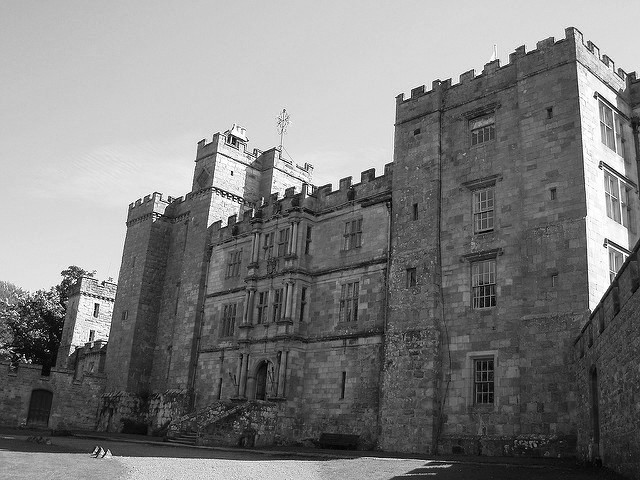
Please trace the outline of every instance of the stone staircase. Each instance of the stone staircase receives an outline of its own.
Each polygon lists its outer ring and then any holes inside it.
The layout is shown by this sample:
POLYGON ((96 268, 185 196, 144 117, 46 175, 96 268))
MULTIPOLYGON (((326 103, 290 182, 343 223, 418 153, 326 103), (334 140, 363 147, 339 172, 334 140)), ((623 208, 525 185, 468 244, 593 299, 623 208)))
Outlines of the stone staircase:
POLYGON ((196 445, 198 434, 193 432, 180 432, 172 436, 167 436, 167 442, 177 444, 188 445, 192 446, 196 445))
POLYGON ((272 443, 277 406, 271 402, 261 401, 252 401, 236 402, 218 401, 197 412, 192 412, 176 419, 169 424, 167 430, 166 441, 174 444, 191 445, 230 446, 254 446, 257 440, 261 445, 272 443))

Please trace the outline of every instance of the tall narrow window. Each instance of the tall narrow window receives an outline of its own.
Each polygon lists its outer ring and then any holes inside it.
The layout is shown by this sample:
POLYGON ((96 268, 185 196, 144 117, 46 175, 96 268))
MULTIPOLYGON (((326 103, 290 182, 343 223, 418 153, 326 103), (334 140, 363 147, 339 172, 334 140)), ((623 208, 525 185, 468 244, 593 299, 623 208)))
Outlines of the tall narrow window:
POLYGON ((222 336, 225 337, 233 336, 235 328, 236 304, 230 304, 224 305, 223 309, 222 328, 222 336))
POLYGON ((615 151, 616 147, 614 133, 613 113, 612 109, 602 102, 599 102, 600 121, 601 139, 602 143, 609 147, 611 149, 615 151))
POLYGON ((283 289, 275 289, 274 292, 274 296, 272 314, 272 321, 275 322, 281 319, 282 313, 282 308, 283 298, 284 294, 283 289))
POLYGON ((301 297, 300 312, 299 321, 301 322, 304 320, 307 301, 307 289, 306 287, 302 287, 301 292, 301 297))
POLYGON ((262 324, 268 321, 267 317, 268 305, 268 291, 258 292, 258 300, 257 307, 256 324, 262 324))
POLYGON ((487 188, 473 191, 473 206, 474 228, 474 233, 481 233, 490 231, 494 229, 494 187, 492 186, 487 188))
POLYGON ((418 220, 418 203, 414 203, 412 207, 412 220, 414 221, 418 220))
POLYGON ((347 283, 342 285, 341 290, 339 320, 341 322, 356 322, 358 315, 359 282, 354 282, 352 283, 347 283))
POLYGON ((488 359, 474 359, 474 400, 476 404, 494 404, 494 361, 493 357, 488 359))
POLYGON ((242 250, 237 250, 239 251, 230 252, 228 258, 226 274, 227 278, 239 276, 242 256, 242 250))
POLYGON ((126 321, 128 318, 128 310, 126 310, 122 312, 121 317, 122 321, 126 321))
POLYGON ((340 399, 344 399, 345 398, 346 382, 346 371, 343 371, 342 374, 341 378, 341 382, 340 399))
POLYGON ((288 227, 279 231, 278 246, 277 256, 282 257, 288 254, 288 249, 290 230, 288 227))
POLYGON ((406 284, 407 288, 416 286, 417 280, 416 268, 408 268, 406 271, 406 284))
POLYGON ((273 257, 274 237, 274 232, 270 233, 266 233, 264 236, 264 241, 263 245, 264 253, 264 257, 265 259, 269 259, 273 257))
POLYGON ((607 172, 604 173, 605 183, 606 213, 608 217, 621 224, 620 197, 619 186, 618 179, 614 176, 607 172))
POLYGON ((361 247, 362 225, 362 219, 356 219, 345 223, 344 239, 343 250, 348 250, 357 248, 361 247))
POLYGON ((495 118, 492 114, 487 116, 480 117, 469 120, 469 126, 471 133, 471 145, 473 146, 487 142, 495 139, 495 118))
POLYGON ((632 192, 632 188, 616 176, 605 170, 604 175, 605 199, 606 212, 608 217, 628 228, 633 228, 633 218, 631 202, 633 198, 632 192))
POLYGON ((90 330, 89 335, 89 342, 93 342, 95 338, 95 330, 90 330))
POLYGON ((97 318, 99 316, 100 304, 98 303, 94 303, 94 306, 93 317, 97 318))
POLYGON ((311 226, 307 226, 306 231, 305 245, 305 249, 304 253, 308 255, 310 251, 310 247, 312 236, 312 228, 311 226))
POLYGON ((625 150, 624 125, 624 121, 622 117, 614 112, 613 109, 602 101, 599 101, 599 107, 600 123, 601 139, 602 143, 626 159, 625 150))
POLYGON ((622 266, 627 257, 624 253, 620 251, 609 245, 608 249, 609 257, 609 262, 610 282, 613 282, 618 272, 622 266))
POLYGON ((492 307, 496 305, 496 260, 491 259, 472 263, 472 307, 478 309, 492 307))

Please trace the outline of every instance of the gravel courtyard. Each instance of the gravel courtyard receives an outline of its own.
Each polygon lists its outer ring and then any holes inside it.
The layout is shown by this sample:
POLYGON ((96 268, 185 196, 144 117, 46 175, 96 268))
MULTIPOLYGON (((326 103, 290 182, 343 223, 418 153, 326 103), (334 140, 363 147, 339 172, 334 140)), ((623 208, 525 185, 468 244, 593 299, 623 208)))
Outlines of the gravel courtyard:
POLYGON ((583 479, 614 480, 622 478, 605 469, 597 470, 576 467, 570 462, 547 461, 515 462, 511 459, 493 459, 464 457, 428 459, 385 457, 357 452, 300 452, 276 452, 264 453, 242 450, 224 450, 167 446, 159 444, 133 443, 112 440, 69 437, 50 437, 51 445, 35 443, 27 440, 23 435, 0 434, 0 477, 4 480, 60 479, 68 480, 115 479, 142 480, 223 479, 227 480, 346 479, 384 480, 397 479, 486 479, 503 480, 516 478, 520 480, 554 479, 573 480, 583 479), (114 457, 101 459, 91 458, 90 453, 97 444, 112 451, 114 457))

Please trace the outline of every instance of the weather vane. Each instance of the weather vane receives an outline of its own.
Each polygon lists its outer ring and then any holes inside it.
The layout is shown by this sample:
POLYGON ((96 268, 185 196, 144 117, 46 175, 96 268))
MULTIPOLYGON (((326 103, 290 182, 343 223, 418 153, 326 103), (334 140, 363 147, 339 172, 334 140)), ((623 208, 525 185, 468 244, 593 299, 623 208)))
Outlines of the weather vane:
POLYGON ((280 149, 282 152, 283 146, 283 135, 286 134, 288 128, 291 123, 290 117, 286 110, 287 109, 283 109, 281 113, 276 117, 277 125, 277 129, 280 136, 280 149))

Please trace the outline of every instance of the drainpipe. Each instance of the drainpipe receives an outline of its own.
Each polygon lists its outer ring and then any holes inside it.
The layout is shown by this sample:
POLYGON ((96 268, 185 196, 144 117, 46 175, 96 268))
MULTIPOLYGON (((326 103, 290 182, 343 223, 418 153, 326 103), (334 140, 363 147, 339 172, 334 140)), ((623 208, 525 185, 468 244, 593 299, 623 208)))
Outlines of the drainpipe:
POLYGON ((438 158, 438 204, 437 227, 438 242, 437 249, 439 273, 439 283, 440 311, 443 330, 441 334, 441 345, 446 345, 448 356, 448 372, 445 377, 446 382, 438 408, 437 423, 434 437, 433 454, 437 455, 444 422, 444 409, 449 390, 451 378, 451 369, 452 365, 449 336, 445 314, 443 286, 442 259, 442 219, 443 207, 442 209, 443 198, 442 194, 443 190, 442 186, 443 152, 442 144, 443 132, 443 125, 444 97, 446 92, 441 92, 441 100, 438 115, 439 115, 438 158))
POLYGON ((384 380, 384 368, 385 354, 386 338, 389 310, 389 300, 388 302, 389 292, 390 262, 391 262, 391 236, 392 214, 392 200, 385 203, 388 213, 387 227, 388 231, 387 240, 387 249, 386 270, 384 279, 385 287, 383 321, 381 363, 379 378, 378 395, 377 422, 378 437, 380 438, 382 433, 381 420, 382 396, 382 391, 384 380))

